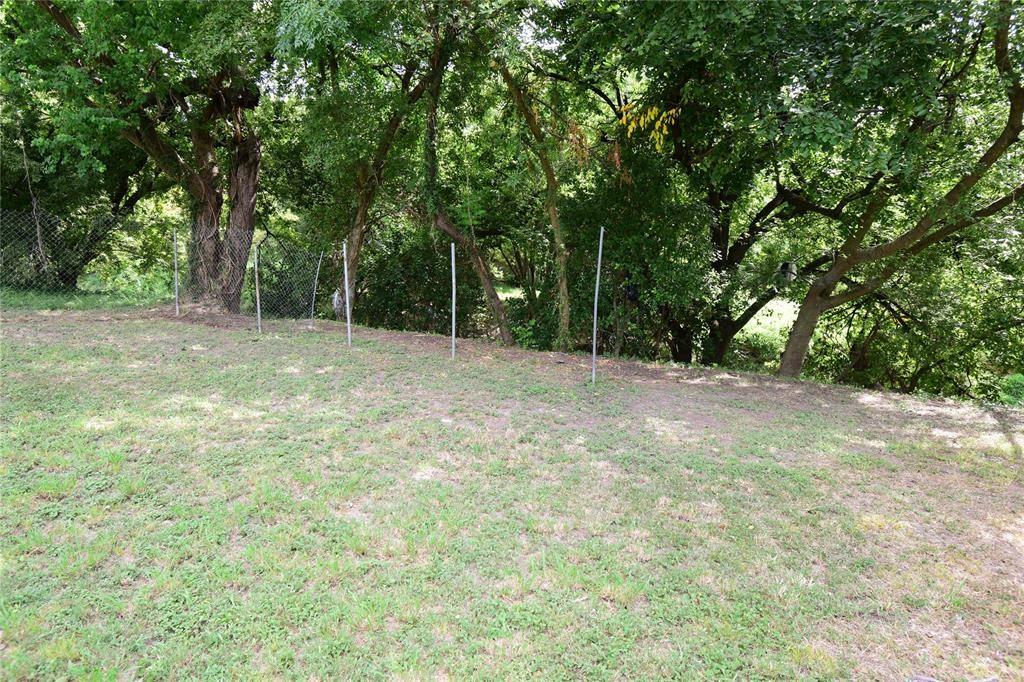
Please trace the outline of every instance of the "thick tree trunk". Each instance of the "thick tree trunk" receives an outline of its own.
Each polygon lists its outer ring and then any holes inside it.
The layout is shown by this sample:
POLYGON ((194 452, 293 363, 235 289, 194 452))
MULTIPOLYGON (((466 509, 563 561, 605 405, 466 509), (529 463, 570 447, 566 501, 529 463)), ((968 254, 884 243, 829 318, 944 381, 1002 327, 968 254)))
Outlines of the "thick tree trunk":
POLYGON ((779 376, 795 378, 799 377, 817 324, 822 314, 828 308, 819 287, 812 286, 801 306, 798 315, 790 332, 781 360, 778 372, 779 376))
POLYGON ((228 218, 228 225, 224 238, 221 251, 220 282, 220 297, 225 308, 231 312, 239 312, 243 284, 255 226, 255 208, 261 158, 261 148, 257 137, 248 137, 235 144, 229 183, 230 208, 228 218))
POLYGON ((223 202, 223 194, 220 182, 221 177, 216 155, 215 142, 209 131, 198 125, 191 132, 193 153, 198 171, 190 175, 187 185, 193 200, 193 221, 189 254, 189 273, 187 290, 194 301, 220 306, 219 283, 221 249, 220 232, 220 218, 223 202))
POLYGON ((187 290, 193 300, 206 303, 218 302, 217 289, 220 255, 219 221, 223 200, 220 191, 210 187, 206 196, 195 200, 189 250, 189 268, 187 290))

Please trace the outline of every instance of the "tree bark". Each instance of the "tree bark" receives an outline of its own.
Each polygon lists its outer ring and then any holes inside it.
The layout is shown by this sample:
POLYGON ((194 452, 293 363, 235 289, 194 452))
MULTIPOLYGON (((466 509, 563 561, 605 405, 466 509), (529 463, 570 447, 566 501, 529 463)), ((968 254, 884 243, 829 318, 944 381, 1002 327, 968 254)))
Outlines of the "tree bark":
POLYGON ((701 364, 710 365, 719 365, 723 364, 729 348, 739 329, 729 317, 713 319, 709 329, 709 333, 702 350, 701 364))
POLYGON ((689 364, 693 363, 694 347, 694 331, 692 327, 680 324, 675 318, 668 307, 662 307, 662 315, 669 332, 669 349, 673 361, 689 364))
MULTIPOLYGON (((363 167, 357 175, 357 197, 350 230, 346 238, 349 285, 351 291, 355 291, 355 286, 359 260, 362 248, 369 231, 369 220, 370 210, 375 200, 380 183, 380 178, 376 171, 363 167)), ((344 284, 341 280, 336 290, 342 291, 344 284)), ((382 160, 378 167, 383 170, 383 157, 378 157, 382 160)), ((386 147, 390 148, 390 141, 386 147)))
POLYGON ((787 340, 778 371, 779 376, 795 378, 799 377, 810 346, 810 342, 822 313, 827 309, 820 288, 813 286, 805 298, 787 340))
MULTIPOLYGON (((556 348, 560 350, 568 350, 571 344, 570 331, 570 303, 567 279, 567 252, 564 234, 561 227, 558 209, 559 187, 550 160, 542 161, 545 174, 547 189, 546 205, 554 240, 556 262, 557 296, 559 311, 559 323, 558 334, 556 338, 556 348)), ((541 157, 547 159, 546 152, 541 157)))
MULTIPOLYGON (((217 160, 214 140, 201 122, 191 132, 193 154, 197 171, 187 173, 185 185, 193 200, 193 223, 190 237, 188 285, 187 290, 191 298, 199 302, 220 306, 217 283, 220 267, 220 216, 224 199, 220 181, 221 175, 217 160)), ((156 135, 154 126, 154 131, 143 131, 143 140, 147 132, 156 135)))
POLYGON ((229 181, 229 193, 230 205, 227 228, 222 245, 220 279, 220 295, 224 306, 228 311, 237 313, 240 309, 241 293, 255 226, 255 209, 261 159, 261 146, 256 136, 248 136, 236 143, 233 155, 229 181))
POLYGON ((211 188, 205 197, 193 198, 193 219, 190 237, 189 255, 189 268, 187 290, 191 298, 199 302, 219 304, 216 285, 219 268, 220 252, 219 224, 223 198, 219 190, 211 188))

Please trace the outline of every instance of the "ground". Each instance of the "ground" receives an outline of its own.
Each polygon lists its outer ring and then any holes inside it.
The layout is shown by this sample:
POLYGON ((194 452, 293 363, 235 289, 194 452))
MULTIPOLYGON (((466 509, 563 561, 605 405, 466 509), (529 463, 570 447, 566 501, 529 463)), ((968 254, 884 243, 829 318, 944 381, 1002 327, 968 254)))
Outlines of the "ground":
POLYGON ((335 323, 269 322, 258 336, 248 320, 193 314, 178 319, 161 307, 142 310, 6 311, 3 316, 0 667, 5 678, 362 677, 437 678, 711 678, 1024 679, 1024 415, 1020 412, 722 372, 602 360, 597 387, 589 386, 588 357, 508 350, 463 340, 453 363, 445 338, 357 329, 351 349, 335 323))

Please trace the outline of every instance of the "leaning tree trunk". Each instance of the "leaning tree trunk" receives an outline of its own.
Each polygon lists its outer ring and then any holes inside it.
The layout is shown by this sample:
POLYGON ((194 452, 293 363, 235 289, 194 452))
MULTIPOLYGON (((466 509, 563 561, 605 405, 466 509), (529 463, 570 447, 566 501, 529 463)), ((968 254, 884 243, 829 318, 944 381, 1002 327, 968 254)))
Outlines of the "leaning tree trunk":
POLYGON ((810 346, 810 343, 821 315, 827 308, 820 290, 813 286, 802 303, 797 317, 789 334, 778 372, 779 376, 795 378, 799 377, 810 346))
MULTIPOLYGON (((368 175, 365 169, 360 172, 357 182, 357 201, 350 231, 346 239, 349 290, 354 292, 359 261, 362 248, 369 230, 369 216, 379 185, 376 178, 368 175)), ((344 287, 343 282, 339 281, 337 289, 339 293, 344 287)))
POLYGON ((560 350, 567 350, 570 344, 569 328, 570 324, 570 303, 567 279, 567 257, 566 246, 558 211, 559 185, 552 161, 546 149, 547 137, 531 104, 528 100, 528 96, 512 75, 506 65, 498 63, 498 68, 505 82, 517 109, 524 120, 535 142, 533 149, 544 171, 546 188, 546 208, 554 238, 558 304, 559 312, 559 327, 555 346, 560 350))
POLYGON ((220 285, 220 298, 227 311, 238 313, 240 309, 241 294, 254 231, 256 198, 261 160, 261 147, 258 139, 254 136, 245 138, 236 144, 233 154, 229 183, 230 208, 228 218, 228 224, 221 248, 220 285))
POLYGON ((449 62, 452 46, 450 42, 442 38, 439 32, 435 32, 435 47, 431 62, 431 75, 426 87, 427 105, 424 140, 424 187, 428 213, 434 227, 450 237, 469 253, 472 265, 485 292, 488 304, 504 345, 514 345, 504 305, 496 291, 491 270, 473 238, 457 228, 450 220, 442 205, 437 180, 438 161, 437 154, 437 125, 439 101, 444 72, 449 62))
POLYGON ((438 209, 434 217, 435 227, 449 236, 468 252, 472 266, 484 290, 488 305, 499 331, 503 344, 509 346, 514 345, 514 339, 511 333, 505 307, 496 290, 493 274, 490 268, 474 240, 458 229, 451 223, 443 209, 438 209))
MULTIPOLYGON (((356 178, 356 204, 350 229, 346 239, 349 291, 340 297, 344 284, 340 277, 333 300, 344 302, 345 298, 355 292, 358 267, 362 248, 370 228, 369 218, 370 212, 383 179, 383 175, 388 155, 405 117, 404 109, 392 115, 379 141, 371 161, 360 166, 356 178)), ((342 311, 335 309, 336 316, 340 319, 342 311)))

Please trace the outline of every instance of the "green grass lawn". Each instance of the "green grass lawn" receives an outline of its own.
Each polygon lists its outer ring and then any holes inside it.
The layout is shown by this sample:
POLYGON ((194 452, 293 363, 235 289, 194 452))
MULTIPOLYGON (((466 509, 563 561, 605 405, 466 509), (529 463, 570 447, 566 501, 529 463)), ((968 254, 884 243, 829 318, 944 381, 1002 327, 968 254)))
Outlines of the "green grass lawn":
POLYGON ((78 310, 111 309, 160 303, 169 299, 173 301, 173 292, 169 295, 151 293, 139 294, 121 290, 107 291, 84 291, 78 288, 73 292, 46 292, 0 287, 0 308, 7 310, 78 310))
POLYGON ((4 678, 468 678, 870 678, 1019 679, 1024 668, 1024 491, 1021 413, 715 372, 605 362, 597 388, 588 386, 588 359, 463 343, 453 364, 443 338, 359 330, 350 349, 334 324, 267 323, 263 336, 246 329, 221 329, 151 313, 7 311, 3 320, 0 665, 4 678))

